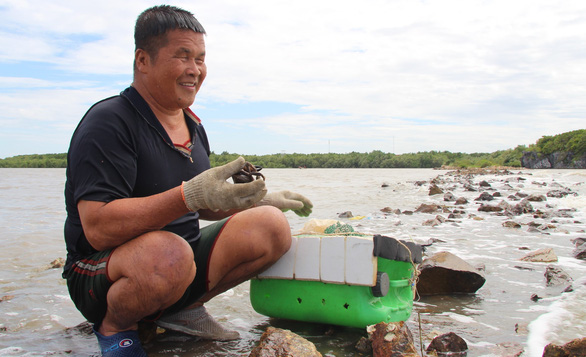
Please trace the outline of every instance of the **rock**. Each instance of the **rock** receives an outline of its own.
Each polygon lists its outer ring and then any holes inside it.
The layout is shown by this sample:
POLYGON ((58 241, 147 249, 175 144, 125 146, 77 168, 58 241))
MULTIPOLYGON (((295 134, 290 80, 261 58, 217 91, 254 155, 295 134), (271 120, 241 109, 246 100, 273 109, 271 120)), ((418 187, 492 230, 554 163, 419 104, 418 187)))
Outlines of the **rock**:
POLYGON ((482 205, 478 208, 478 211, 485 212, 500 212, 504 210, 503 207, 491 205, 484 204, 480 204, 482 205))
POLYGON ((438 205, 432 204, 421 204, 415 211, 415 212, 424 213, 433 213, 437 212, 440 208, 438 205))
POLYGON ((563 357, 586 356, 586 338, 580 338, 571 341, 566 344, 562 346, 557 345, 552 343, 547 345, 544 349, 542 357, 563 357))
POLYGON ((536 262, 557 262, 558 258, 553 249, 554 248, 543 248, 529 253, 519 260, 525 261, 536 262))
POLYGON ((523 152, 521 160, 521 166, 532 169, 546 169, 550 168, 557 169, 582 169, 586 168, 586 153, 579 156, 570 151, 566 152, 556 152, 546 155, 532 151, 523 152))
POLYGON ((355 349, 359 352, 363 354, 372 355, 372 346, 369 339, 365 337, 361 337, 357 343, 355 345, 355 349))
POLYGON ((353 216, 352 212, 350 211, 346 211, 341 213, 338 215, 338 218, 352 218, 353 216))
POLYGON ((484 275, 467 262, 451 253, 445 252, 439 252, 424 260, 419 267, 420 271, 420 275, 417 284, 417 290, 420 295, 463 294, 470 294, 475 293, 478 289, 484 285, 485 281, 484 275))
POLYGON ((530 204, 528 200, 524 199, 523 199, 513 207, 512 212, 513 214, 518 215, 524 214, 526 213, 530 213, 534 212, 533 206, 530 204))
POLYGON ((0 302, 7 301, 8 301, 14 298, 16 296, 12 295, 5 295, 1 297, 0 298, 0 302))
POLYGON ((413 340, 412 334, 405 323, 401 321, 402 322, 393 322, 387 323, 381 322, 375 325, 368 326, 367 330, 372 348, 372 357, 400 357, 404 356, 411 357, 419 357, 418 353, 413 340))
POLYGON ((447 202, 456 201, 456 199, 455 195, 451 192, 448 192, 444 194, 444 201, 449 201, 447 202))
POLYGON ((533 195, 533 194, 529 196, 526 199, 531 202, 542 202, 547 200, 547 198, 543 195, 533 195))
POLYGON ((435 337, 427 348, 425 352, 447 352, 451 356, 466 356, 468 348, 467 343, 459 336, 453 332, 448 333, 435 337))
POLYGON ((50 269, 54 269, 63 268, 65 264, 65 260, 62 258, 58 258, 56 259, 50 263, 49 268, 50 269))
POLYGON ((547 192, 546 196, 548 197, 555 198, 562 198, 566 196, 571 194, 575 196, 577 195, 576 193, 572 192, 569 190, 553 190, 548 192, 547 192))
POLYGON ((64 330, 66 334, 73 335, 79 335, 90 336, 94 334, 93 329, 93 325, 90 323, 86 321, 83 322, 73 327, 69 327, 64 330))
POLYGON ((455 201, 456 206, 457 205, 464 205, 468 203, 468 200, 466 198, 462 197, 461 197, 459 198, 455 201))
POLYGON ((436 218, 428 220, 427 220, 422 223, 423 226, 429 226, 434 227, 441 224, 443 222, 441 222, 436 218))
POLYGON ((318 352, 314 344, 302 337, 288 330, 276 328, 269 326, 260 339, 259 345, 254 348, 249 355, 249 357, 273 357, 278 356, 301 357, 322 356, 322 354, 318 352))
POLYGON ((481 181, 479 183, 480 188, 481 187, 491 187, 490 183, 489 183, 485 180, 481 181))
POLYGON ((571 241, 575 244, 575 248, 573 252, 573 256, 577 259, 586 260, 586 238, 577 238, 571 241))
POLYGON ((393 209, 392 208, 387 206, 387 207, 382 208, 380 211, 384 213, 392 213, 393 209))
POLYGON ((490 194, 487 192, 482 192, 480 196, 475 199, 475 201, 490 201, 494 199, 494 197, 490 194))
POLYGON ((440 194, 444 193, 442 189, 436 185, 434 184, 433 183, 430 187, 429 192, 429 196, 440 194))
POLYGON ((512 221, 506 221, 502 223, 502 226, 508 228, 521 228, 521 225, 519 223, 512 221))
POLYGON ((563 269, 549 265, 548 265, 544 274, 546 281, 546 286, 552 286, 566 284, 571 283, 573 280, 563 269))

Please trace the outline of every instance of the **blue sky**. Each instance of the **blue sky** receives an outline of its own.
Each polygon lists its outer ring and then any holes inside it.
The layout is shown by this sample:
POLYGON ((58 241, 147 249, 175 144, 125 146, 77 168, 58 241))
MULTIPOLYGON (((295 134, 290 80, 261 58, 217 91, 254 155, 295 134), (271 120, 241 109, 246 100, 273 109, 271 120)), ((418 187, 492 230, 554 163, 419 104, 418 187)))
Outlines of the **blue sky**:
MULTIPOLYGON (((206 29, 208 76, 192 108, 202 119, 215 152, 229 151, 244 154, 358 152, 377 150, 399 154, 420 151, 491 152, 531 144, 541 137, 586 128, 586 2, 580 0, 556 1, 496 0, 388 1, 376 0, 360 2, 343 0, 297 1, 263 0, 193 0, 167 2, 193 12, 206 29)), ((118 93, 132 82, 133 26, 139 12, 159 2, 137 0, 88 2, 82 1, 0 0, 0 158, 22 154, 66 152, 73 130, 89 106, 101 99, 118 93)))

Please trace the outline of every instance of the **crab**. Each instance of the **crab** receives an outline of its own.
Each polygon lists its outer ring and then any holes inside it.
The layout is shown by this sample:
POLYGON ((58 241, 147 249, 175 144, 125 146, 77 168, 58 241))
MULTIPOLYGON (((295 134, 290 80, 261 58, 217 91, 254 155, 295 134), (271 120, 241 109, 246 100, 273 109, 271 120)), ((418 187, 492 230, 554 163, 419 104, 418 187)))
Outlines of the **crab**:
POLYGON ((254 165, 249 162, 245 162, 244 167, 238 172, 232 176, 234 183, 246 183, 254 181, 255 179, 257 180, 261 178, 265 180, 264 175, 259 172, 263 168, 260 166, 254 165))

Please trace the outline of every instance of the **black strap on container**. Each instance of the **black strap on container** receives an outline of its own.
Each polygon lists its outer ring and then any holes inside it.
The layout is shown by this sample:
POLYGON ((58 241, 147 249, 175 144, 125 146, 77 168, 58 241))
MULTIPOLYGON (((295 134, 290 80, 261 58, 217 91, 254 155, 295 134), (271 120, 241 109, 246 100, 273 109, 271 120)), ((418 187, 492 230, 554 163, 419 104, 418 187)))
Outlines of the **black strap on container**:
POLYGON ((412 242, 400 241, 396 240, 395 238, 384 236, 378 234, 373 236, 374 246, 373 255, 379 257, 391 260, 416 263, 417 264, 422 262, 422 256, 423 250, 421 245, 412 242))

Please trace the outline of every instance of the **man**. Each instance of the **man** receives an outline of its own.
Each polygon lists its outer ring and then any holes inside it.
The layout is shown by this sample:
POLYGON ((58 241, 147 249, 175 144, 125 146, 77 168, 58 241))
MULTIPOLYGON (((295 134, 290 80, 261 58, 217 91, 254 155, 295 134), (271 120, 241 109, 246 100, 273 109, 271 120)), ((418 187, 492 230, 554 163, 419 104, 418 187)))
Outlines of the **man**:
POLYGON ((208 140, 200 121, 189 109, 206 76, 204 29, 191 13, 178 8, 164 5, 147 9, 137 19, 135 30, 135 55, 133 84, 119 95, 96 103, 85 115, 72 137, 69 151, 65 196, 68 216, 65 225, 65 237, 68 255, 64 273, 72 299, 82 314, 93 324, 103 356, 145 356, 137 334, 137 321, 150 318, 163 327, 210 339, 226 340, 238 338, 238 333, 221 327, 206 311, 203 304, 215 296, 249 279, 269 267, 289 249, 291 238, 290 228, 283 212, 290 209, 302 217, 311 214, 312 204, 306 197, 289 191, 267 193, 263 179, 243 184, 233 184, 225 181, 244 166, 244 159, 240 158, 223 166, 210 168, 208 140), (198 219, 219 221, 201 229, 198 219))

